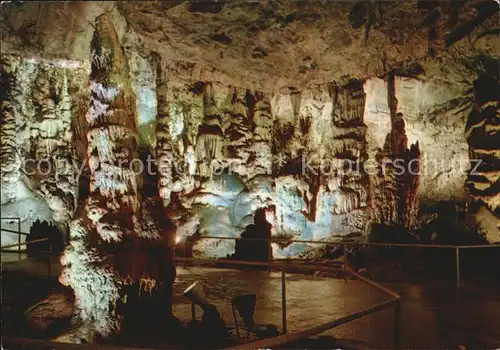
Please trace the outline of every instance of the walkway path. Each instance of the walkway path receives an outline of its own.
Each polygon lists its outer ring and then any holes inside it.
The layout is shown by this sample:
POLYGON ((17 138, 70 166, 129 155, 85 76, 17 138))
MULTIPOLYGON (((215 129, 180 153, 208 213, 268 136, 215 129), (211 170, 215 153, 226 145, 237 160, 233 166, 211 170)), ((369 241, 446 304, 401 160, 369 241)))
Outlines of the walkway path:
MULTIPOLYGON (((500 348, 500 291, 496 289, 486 290, 456 289, 452 283, 435 285, 387 284, 402 296, 402 335, 401 346, 408 348, 455 348, 462 345, 472 348, 500 348)), ((185 288, 197 280, 202 285, 206 295, 218 308, 227 323, 232 323, 231 298, 238 294, 252 292, 258 295, 255 318, 258 323, 274 323, 281 329, 281 288, 280 273, 248 270, 236 270, 202 267, 187 267, 177 266, 178 276, 174 286, 174 314, 182 320, 189 320, 191 316, 190 302, 181 294, 185 288)), ((359 281, 323 278, 303 275, 287 274, 287 295, 288 327, 290 332, 311 327, 377 303, 386 299, 385 295, 359 281)), ((327 333, 341 339, 356 340, 357 344, 364 344, 374 348, 391 348, 393 344, 393 309, 388 309, 340 327, 327 333)), ((46 262, 29 259, 16 263, 3 263, 3 269, 21 274, 42 277, 48 276, 46 262)), ((55 277, 58 272, 57 259, 52 262, 52 272, 55 277)))

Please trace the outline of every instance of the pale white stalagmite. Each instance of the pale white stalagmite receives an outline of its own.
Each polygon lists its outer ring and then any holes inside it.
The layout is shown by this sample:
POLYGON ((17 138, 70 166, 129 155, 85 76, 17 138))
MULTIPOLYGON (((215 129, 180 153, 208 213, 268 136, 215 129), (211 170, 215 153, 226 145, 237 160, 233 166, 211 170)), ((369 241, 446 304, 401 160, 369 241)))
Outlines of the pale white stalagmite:
POLYGON ((173 171, 173 154, 171 134, 169 126, 170 122, 169 105, 168 97, 169 93, 168 88, 168 74, 162 64, 161 60, 158 60, 157 65, 156 87, 157 101, 157 114, 156 135, 157 139, 156 148, 156 155, 158 164, 159 178, 159 189, 160 195, 163 200, 165 206, 169 204, 173 183, 172 173, 173 171))
POLYGON ((150 293, 167 293, 160 296, 166 303, 164 311, 168 316, 168 307, 172 307, 169 293, 175 273, 171 259, 171 236, 173 232, 168 218, 163 211, 163 205, 156 200, 154 179, 149 179, 147 192, 143 186, 144 202, 140 201, 139 189, 142 184, 143 175, 137 167, 137 125, 135 97, 129 80, 128 65, 113 25, 107 15, 100 15, 96 21, 96 28, 92 43, 92 67, 89 84, 91 97, 86 114, 80 121, 86 125, 80 129, 86 132, 87 156, 90 174, 89 195, 78 210, 74 219, 70 224, 70 242, 61 259, 63 269, 60 278, 61 283, 72 288, 75 294, 75 329, 57 339, 68 342, 93 341, 96 336, 106 337, 120 330, 123 317, 117 310, 117 303, 122 303, 129 292, 141 294, 141 288, 150 293), (156 250, 161 251, 160 257, 149 252, 156 250))
POLYGON ((119 329, 121 318, 113 312, 119 296, 119 289, 122 282, 116 270, 110 265, 99 266, 106 256, 91 246, 91 237, 94 235, 106 242, 121 240, 125 232, 131 229, 130 224, 119 227, 112 225, 100 225, 104 218, 124 210, 132 215, 137 211, 136 186, 135 176, 129 169, 115 165, 119 161, 128 161, 132 158, 130 141, 134 140, 133 129, 135 122, 133 111, 126 102, 130 97, 130 87, 124 86, 125 81, 120 81, 120 69, 125 69, 124 61, 120 61, 120 47, 116 47, 116 36, 106 17, 102 16, 97 19, 92 56, 92 70, 90 82, 91 98, 85 119, 87 125, 87 152, 90 174, 90 189, 91 195, 85 202, 70 225, 70 244, 66 249, 61 259, 63 269, 59 282, 72 288, 75 294, 76 317, 83 325, 72 332, 61 337, 59 341, 80 342, 82 338, 91 343, 96 335, 107 336, 119 329), (108 76, 112 78, 104 84, 104 78, 108 76), (114 121, 119 125, 109 125, 114 121), (113 61, 113 54, 117 56, 113 61))

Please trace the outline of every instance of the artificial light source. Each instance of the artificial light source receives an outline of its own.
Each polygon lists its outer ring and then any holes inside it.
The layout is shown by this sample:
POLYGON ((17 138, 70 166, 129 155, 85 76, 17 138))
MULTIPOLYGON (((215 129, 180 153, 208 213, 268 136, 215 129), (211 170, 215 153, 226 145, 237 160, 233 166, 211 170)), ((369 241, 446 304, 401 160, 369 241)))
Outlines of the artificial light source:
POLYGON ((199 306, 204 310, 206 310, 211 304, 205 294, 201 286, 198 282, 196 282, 191 285, 184 291, 183 295, 191 301, 194 305, 198 305, 199 306))
POLYGON ((182 238, 178 236, 176 236, 175 239, 175 244, 178 244, 181 240, 182 238))

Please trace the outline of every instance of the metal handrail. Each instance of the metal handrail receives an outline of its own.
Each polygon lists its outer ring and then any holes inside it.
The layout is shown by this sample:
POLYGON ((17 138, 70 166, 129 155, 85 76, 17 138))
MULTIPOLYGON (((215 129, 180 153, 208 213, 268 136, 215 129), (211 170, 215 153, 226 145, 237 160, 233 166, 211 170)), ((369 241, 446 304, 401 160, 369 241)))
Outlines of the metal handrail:
POLYGON ((235 260, 222 258, 214 259, 209 259, 186 257, 175 257, 174 261, 183 262, 189 262, 203 264, 208 264, 206 263, 215 264, 233 265, 246 266, 250 266, 267 267, 272 269, 287 270, 287 268, 299 268, 305 270, 311 270, 316 271, 320 270, 324 272, 339 272, 344 271, 344 269, 332 267, 317 266, 313 266, 304 264, 296 264, 288 262, 286 259, 276 260, 272 262, 251 261, 235 260))
MULTIPOLYGON (((0 220, 17 220, 18 226, 18 230, 17 232, 12 230, 5 229, 1 229, 4 231, 8 232, 12 232, 18 234, 18 244, 22 244, 21 243, 21 234, 22 236, 21 229, 21 218, 19 217, 0 217, 0 220)), ((21 258, 20 245, 19 246, 18 251, 18 256, 20 260, 21 258)))
MULTIPOLYGON (((367 278, 356 273, 348 266, 344 269, 335 268, 320 266, 310 266, 286 262, 262 262, 256 261, 224 260, 185 258, 180 258, 176 257, 175 261, 187 261, 197 263, 217 263, 222 262, 226 264, 245 266, 259 266, 273 268, 277 268, 281 270, 282 299, 282 310, 283 334, 279 336, 245 344, 241 344, 236 348, 267 348, 280 345, 307 338, 314 335, 355 320, 383 309, 396 305, 396 314, 395 323, 400 321, 400 296, 396 293, 367 278), (359 311, 311 328, 303 331, 287 334, 286 331, 286 279, 285 272, 287 268, 296 268, 326 272, 346 272, 366 283, 390 295, 392 299, 377 304, 359 311)), ((59 349, 71 348, 80 349, 89 344, 74 344, 54 342, 46 340, 10 337, 3 337, 4 343, 49 347, 59 349)), ((143 350, 138 348, 116 347, 112 346, 92 345, 92 347, 97 349, 122 350, 143 350)), ((395 324, 395 343, 397 348, 399 340, 399 326, 395 324)))
POLYGON ((227 240, 263 241, 272 243, 281 242, 297 243, 314 244, 339 245, 350 246, 371 246, 394 247, 432 248, 447 248, 451 249, 460 248, 485 248, 500 247, 500 244, 464 245, 465 246, 457 245, 424 244, 398 243, 382 242, 378 243, 374 242, 361 242, 337 241, 303 240, 292 240, 285 238, 278 237, 262 238, 248 238, 220 236, 185 236, 181 238, 186 238, 194 240, 212 239, 227 240))
POLYGON ((239 349, 243 348, 260 349, 266 349, 305 339, 336 327, 340 326, 384 309, 399 303, 399 299, 391 299, 348 315, 339 318, 303 331, 296 332, 288 334, 284 334, 276 337, 264 339, 257 341, 244 344, 230 349, 239 349))
MULTIPOLYGON (((401 314, 401 298, 399 294, 355 272, 347 264, 344 271, 348 273, 375 288, 391 296, 391 299, 377 304, 353 313, 305 330, 288 334, 283 334, 279 336, 260 340, 244 344, 230 349, 239 349, 243 348, 260 349, 266 349, 286 344, 308 338, 331 329, 345 324, 395 305, 395 319, 394 340, 395 348, 399 348, 400 332, 399 326, 401 314)), ((324 271, 323 267, 315 268, 315 270, 324 271)))
POLYGON ((1 231, 9 232, 10 233, 14 233, 20 235, 29 236, 29 233, 27 233, 19 231, 9 230, 11 229, 0 228, 1 231))
MULTIPOLYGON (((19 255, 19 259, 20 261, 21 253, 20 246, 25 245, 42 242, 49 241, 49 251, 43 251, 38 253, 44 253, 47 257, 47 271, 48 279, 50 280, 52 276, 51 256, 53 255, 52 250, 52 245, 50 242, 49 238, 41 238, 39 239, 38 239, 22 243, 14 244, 1 247, 0 246, 0 251, 2 254, 5 253, 18 253, 19 255), (5 248, 8 248, 15 247, 17 246, 19 247, 18 251, 12 251, 5 248)), ((25 252, 27 251, 22 251, 25 252)))
POLYGON ((47 238, 41 238, 31 241, 25 242, 13 244, 8 245, 0 247, 1 250, 4 250, 8 248, 18 247, 34 243, 36 243, 50 240, 47 238))
POLYGON ((277 237, 263 238, 251 238, 207 236, 184 236, 188 239, 193 240, 211 239, 234 240, 265 241, 271 243, 282 241, 285 241, 291 243, 321 244, 330 245, 339 245, 343 247, 343 256, 344 266, 347 266, 347 251, 346 247, 365 246, 396 247, 423 248, 436 248, 455 249, 456 281, 457 288, 460 288, 461 284, 460 275, 460 249, 489 248, 500 248, 500 244, 480 245, 462 245, 464 246, 456 245, 416 244, 394 243, 384 243, 362 242, 347 242, 343 241, 337 242, 306 240, 291 240, 284 238, 277 237))
MULTIPOLYGON (((275 260, 271 262, 246 261, 227 259, 199 259, 183 257, 175 257, 175 261, 201 263, 211 263, 242 266, 259 266, 278 269, 282 271, 281 277, 282 283, 282 309, 283 335, 241 345, 237 348, 269 348, 308 338, 312 336, 395 305, 394 333, 396 349, 399 345, 401 309, 401 297, 395 292, 357 273, 347 264, 347 246, 372 246, 395 247, 428 248, 447 248, 456 250, 457 276, 457 286, 460 287, 460 277, 459 250, 475 248, 499 248, 500 245, 436 245, 392 243, 346 242, 337 242, 306 240, 290 240, 285 238, 273 237, 269 239, 263 238, 249 238, 206 236, 185 236, 186 239, 200 240, 204 239, 235 240, 243 239, 245 240, 264 241, 272 243, 282 241, 294 243, 337 245, 343 246, 344 252, 344 269, 331 267, 294 264, 287 260, 275 260), (290 268, 299 268, 305 270, 309 270, 329 272, 338 272, 342 271, 379 290, 391 296, 391 299, 377 304, 348 315, 341 317, 306 330, 287 334, 286 317, 286 292, 285 271, 290 268)), ((4 337, 4 340, 11 340, 17 344, 44 345, 56 348, 81 348, 80 345, 74 344, 59 343, 21 338, 4 337)), ((2 249, 49 240, 44 238, 38 240, 1 247, 2 249)), ((111 349, 136 349, 138 348, 115 347, 107 347, 100 346, 96 348, 111 349)), ((14 233, 19 233, 11 230, 14 233)))

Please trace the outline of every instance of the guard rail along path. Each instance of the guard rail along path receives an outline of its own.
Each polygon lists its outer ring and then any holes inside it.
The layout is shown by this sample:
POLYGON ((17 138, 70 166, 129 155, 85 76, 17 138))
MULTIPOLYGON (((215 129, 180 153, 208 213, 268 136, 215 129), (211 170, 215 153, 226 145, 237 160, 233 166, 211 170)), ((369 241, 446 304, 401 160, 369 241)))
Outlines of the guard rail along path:
MULTIPOLYGON (((376 243, 342 242, 327 242, 308 240, 295 240, 296 243, 339 245, 343 246, 343 268, 328 267, 300 264, 285 260, 277 260, 273 262, 261 262, 224 259, 204 259, 180 257, 174 259, 179 262, 190 263, 216 263, 220 262, 226 265, 243 266, 255 266, 272 268, 281 270, 282 324, 282 334, 276 337, 264 339, 238 346, 237 348, 269 348, 281 346, 289 343, 308 338, 387 308, 394 307, 395 312, 394 325, 394 347, 398 349, 401 336, 401 297, 393 291, 355 272, 347 263, 347 247, 362 246, 400 247, 456 249, 457 278, 457 287, 460 287, 460 264, 459 253, 460 249, 485 248, 499 248, 499 245, 473 245, 469 246, 437 245, 376 243), (325 272, 343 272, 388 295, 390 299, 348 315, 344 316, 299 332, 287 333, 286 271, 293 268, 325 272)), ((6 337, 4 335, 3 340, 4 344, 59 348, 87 348, 88 345, 54 343, 48 340, 6 337)), ((7 249, 47 240, 47 238, 23 243, 13 244, 1 247, 2 253, 20 253, 22 250, 15 251, 7 249)), ((200 236, 195 239, 237 240, 241 238, 233 237, 200 236)), ((93 345, 94 349, 132 349, 134 348, 93 345)), ((264 240, 272 243, 287 240, 279 238, 264 239, 260 238, 248 238, 248 240, 264 240)), ((17 231, 2 229, 4 231, 26 235, 28 234, 17 231)), ((50 260, 49 263, 49 279, 50 277, 50 260)), ((52 252, 45 252, 50 256, 52 252)))

